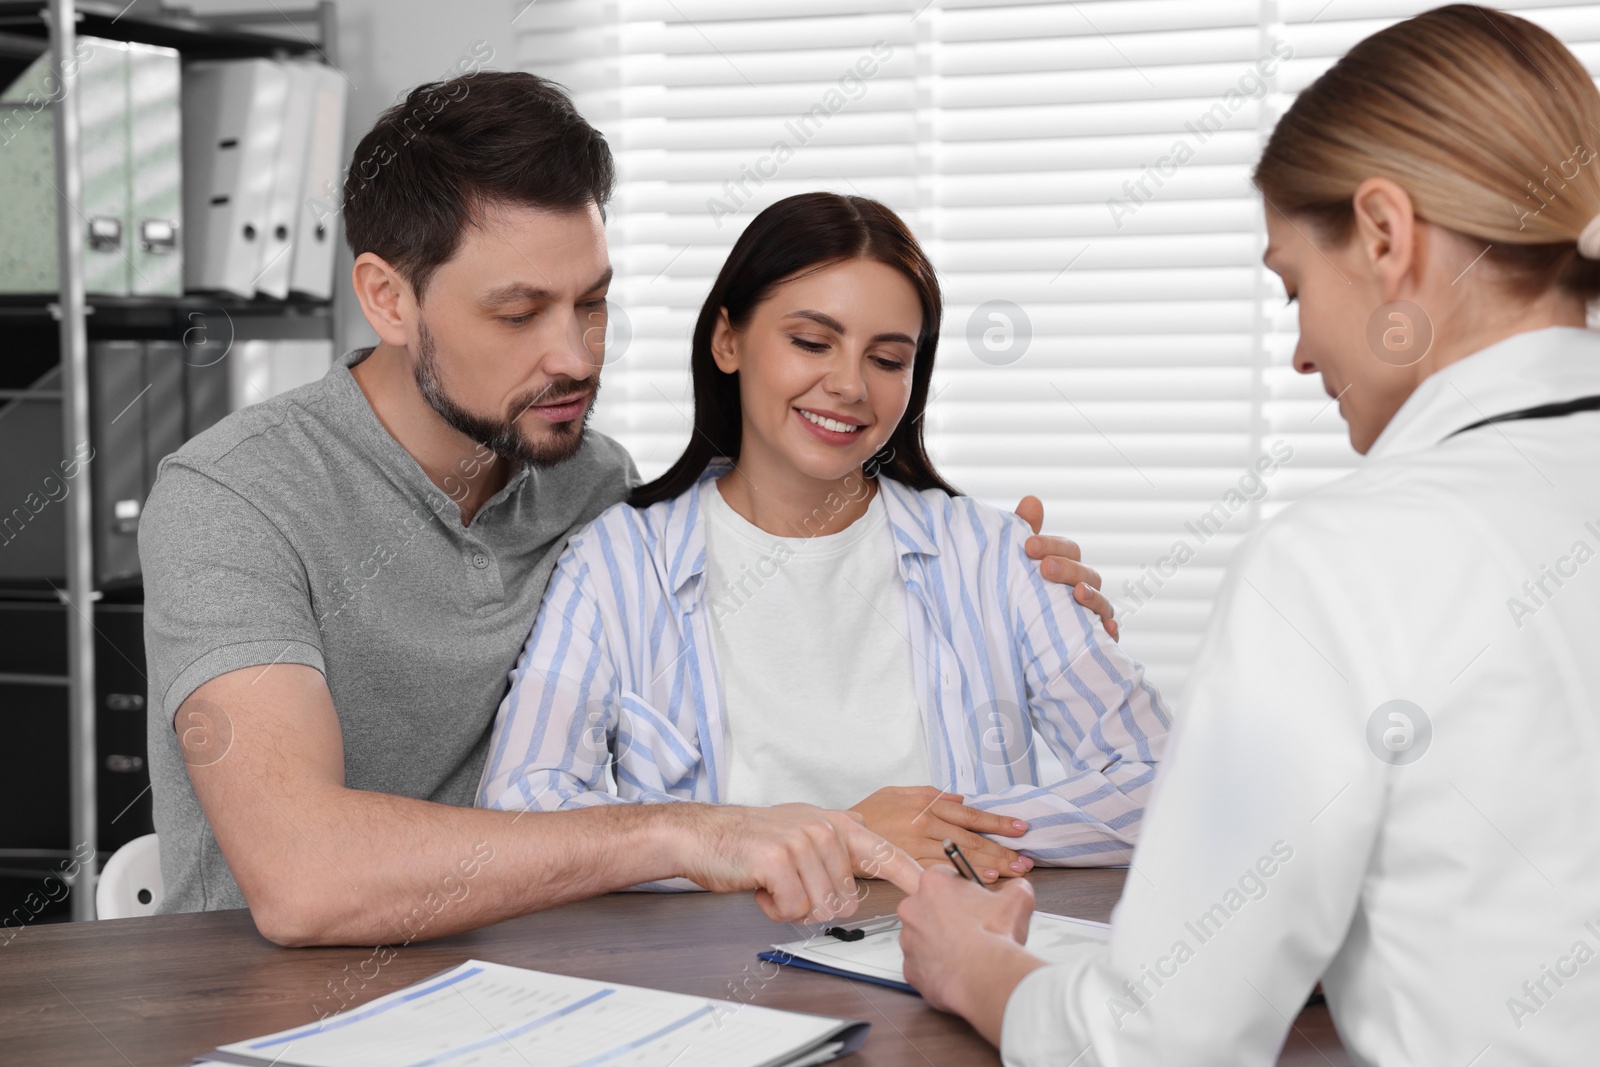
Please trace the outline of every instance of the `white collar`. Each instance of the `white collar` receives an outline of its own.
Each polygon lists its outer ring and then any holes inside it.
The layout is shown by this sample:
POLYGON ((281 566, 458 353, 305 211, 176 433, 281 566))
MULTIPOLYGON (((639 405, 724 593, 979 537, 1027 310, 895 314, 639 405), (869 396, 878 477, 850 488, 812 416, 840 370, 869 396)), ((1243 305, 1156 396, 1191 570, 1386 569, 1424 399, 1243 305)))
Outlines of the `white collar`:
POLYGON ((1403 404, 1369 449, 1368 459, 1400 454, 1434 446, 1451 434, 1482 419, 1545 404, 1600 394, 1600 333, 1583 328, 1551 327, 1512 336, 1447 366, 1426 378, 1403 404))

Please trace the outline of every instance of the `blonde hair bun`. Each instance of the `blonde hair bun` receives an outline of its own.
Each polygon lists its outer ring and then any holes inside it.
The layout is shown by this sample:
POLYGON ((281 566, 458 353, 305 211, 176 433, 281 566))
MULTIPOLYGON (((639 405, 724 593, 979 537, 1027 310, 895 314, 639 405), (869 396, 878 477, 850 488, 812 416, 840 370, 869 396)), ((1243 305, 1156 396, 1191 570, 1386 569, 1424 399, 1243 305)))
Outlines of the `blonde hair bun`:
POLYGON ((1600 260, 1600 215, 1596 215, 1586 226, 1578 238, 1577 244, 1580 255, 1591 260, 1600 260))
POLYGON ((1361 41, 1297 96, 1270 136, 1252 178, 1270 205, 1292 217, 1304 218, 1323 239, 1342 245, 1352 231, 1354 190, 1367 178, 1386 177, 1406 189, 1420 218, 1489 246, 1484 255, 1505 283, 1529 295, 1557 285, 1586 299, 1600 297, 1600 93, 1577 57, 1551 33, 1527 20, 1491 8, 1453 3, 1392 25, 1361 41))

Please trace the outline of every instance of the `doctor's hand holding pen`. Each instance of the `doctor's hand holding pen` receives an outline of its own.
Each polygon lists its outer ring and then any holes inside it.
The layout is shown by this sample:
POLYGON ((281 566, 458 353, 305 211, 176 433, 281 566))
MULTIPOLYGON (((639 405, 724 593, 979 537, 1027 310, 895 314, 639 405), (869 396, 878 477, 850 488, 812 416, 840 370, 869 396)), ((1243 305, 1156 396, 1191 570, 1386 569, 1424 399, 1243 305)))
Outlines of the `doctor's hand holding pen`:
POLYGON ((1035 903, 1032 886, 1024 879, 1012 880, 996 890, 969 881, 941 854, 941 863, 924 872, 918 892, 905 898, 898 907, 906 981, 913 985, 933 1007, 967 1017, 985 1038, 998 1045, 1007 999, 1022 977, 1046 964, 1024 948, 1035 903))

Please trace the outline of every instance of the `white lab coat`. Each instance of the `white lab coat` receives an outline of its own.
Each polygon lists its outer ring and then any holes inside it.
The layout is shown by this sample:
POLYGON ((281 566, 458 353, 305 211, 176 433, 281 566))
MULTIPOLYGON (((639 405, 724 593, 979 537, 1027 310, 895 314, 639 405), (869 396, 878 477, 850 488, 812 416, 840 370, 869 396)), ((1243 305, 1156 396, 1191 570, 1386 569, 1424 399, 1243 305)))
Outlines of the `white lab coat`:
POLYGON ((1010 1067, 1159 1067, 1269 1065, 1319 977, 1346 1048, 1358 1064, 1494 1067, 1600 1064, 1600 411, 1487 426, 1444 438, 1481 417, 1600 393, 1600 334, 1561 327, 1518 335, 1431 375, 1402 407, 1355 472, 1306 497, 1251 535, 1232 562, 1158 780, 1108 946, 1028 976, 1007 1004, 1001 1053, 1010 1067))

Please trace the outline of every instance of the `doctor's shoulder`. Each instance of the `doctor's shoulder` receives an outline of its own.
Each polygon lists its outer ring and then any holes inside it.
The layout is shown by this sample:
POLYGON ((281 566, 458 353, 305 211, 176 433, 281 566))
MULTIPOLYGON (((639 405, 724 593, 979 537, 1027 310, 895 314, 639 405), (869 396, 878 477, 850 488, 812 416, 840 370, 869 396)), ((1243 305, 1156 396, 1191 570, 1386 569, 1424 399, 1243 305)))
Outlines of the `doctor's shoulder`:
POLYGON ((1430 477, 1409 458, 1401 462, 1370 462, 1307 493, 1250 531, 1235 549, 1228 562, 1229 570, 1253 581, 1275 583, 1297 572, 1331 596, 1392 594, 1443 568, 1455 571, 1472 523, 1461 495, 1444 479, 1430 477))

